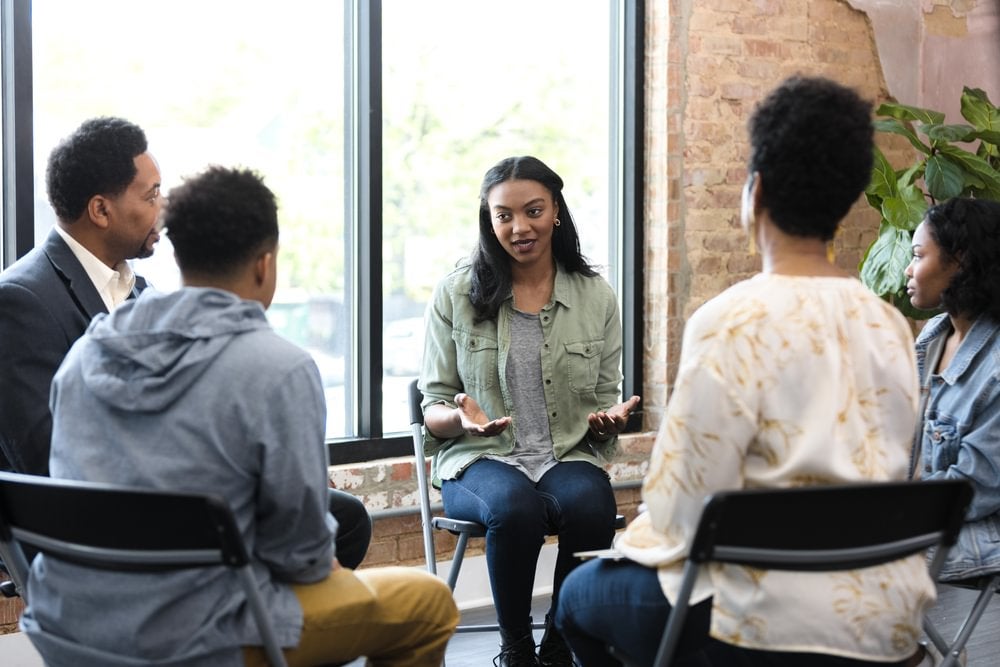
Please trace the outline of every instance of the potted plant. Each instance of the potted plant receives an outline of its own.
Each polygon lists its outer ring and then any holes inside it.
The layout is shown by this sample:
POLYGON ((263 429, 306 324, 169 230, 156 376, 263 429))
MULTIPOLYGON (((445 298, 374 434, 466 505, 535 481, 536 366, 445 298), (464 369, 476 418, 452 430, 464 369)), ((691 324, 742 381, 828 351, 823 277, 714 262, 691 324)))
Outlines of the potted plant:
POLYGON ((906 315, 916 319, 924 319, 932 313, 913 309, 906 294, 904 270, 910 260, 912 234, 930 205, 957 196, 967 196, 1000 200, 1000 112, 983 90, 964 87, 961 99, 961 113, 968 124, 944 124, 944 113, 891 102, 880 105, 876 111, 875 130, 904 136, 916 150, 916 162, 897 171, 876 146, 872 181, 866 190, 867 202, 882 215, 878 236, 868 248, 859 266, 860 278, 872 291, 891 302, 906 315))

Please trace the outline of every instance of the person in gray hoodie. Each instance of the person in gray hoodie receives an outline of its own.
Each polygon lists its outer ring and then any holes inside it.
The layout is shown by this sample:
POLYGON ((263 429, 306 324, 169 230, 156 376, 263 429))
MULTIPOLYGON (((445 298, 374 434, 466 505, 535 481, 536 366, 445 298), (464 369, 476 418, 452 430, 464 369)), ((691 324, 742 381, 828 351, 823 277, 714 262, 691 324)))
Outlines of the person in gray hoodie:
MULTIPOLYGON (((342 664, 364 654, 376 666, 414 667, 440 664, 459 617, 448 586, 434 576, 411 568, 381 568, 353 571, 338 565, 335 552, 336 522, 327 509, 327 451, 324 443, 325 403, 319 372, 310 355, 273 331, 264 316, 275 290, 278 231, 276 198, 253 171, 212 167, 171 191, 164 220, 184 285, 169 295, 148 290, 142 296, 95 320, 69 353, 54 379, 51 398, 53 429, 50 470, 53 477, 183 491, 212 491, 229 501, 254 560, 254 570, 290 665, 342 664)), ((219 667, 264 664, 265 657, 244 597, 223 567, 163 574, 97 572, 41 555, 33 563, 21 625, 50 666, 174 665, 219 667)))

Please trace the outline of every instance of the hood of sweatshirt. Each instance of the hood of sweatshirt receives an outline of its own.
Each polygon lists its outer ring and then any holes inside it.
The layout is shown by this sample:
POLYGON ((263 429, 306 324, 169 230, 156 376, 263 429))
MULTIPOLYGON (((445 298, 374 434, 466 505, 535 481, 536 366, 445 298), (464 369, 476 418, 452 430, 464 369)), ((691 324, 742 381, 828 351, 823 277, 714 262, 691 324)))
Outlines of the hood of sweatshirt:
POLYGON ((148 288, 136 299, 125 302, 111 313, 97 316, 89 326, 80 355, 80 365, 84 383, 97 397, 121 410, 137 412, 154 412, 163 410, 194 383, 220 353, 239 336, 269 327, 262 305, 219 289, 187 287, 170 293, 158 293, 148 288))

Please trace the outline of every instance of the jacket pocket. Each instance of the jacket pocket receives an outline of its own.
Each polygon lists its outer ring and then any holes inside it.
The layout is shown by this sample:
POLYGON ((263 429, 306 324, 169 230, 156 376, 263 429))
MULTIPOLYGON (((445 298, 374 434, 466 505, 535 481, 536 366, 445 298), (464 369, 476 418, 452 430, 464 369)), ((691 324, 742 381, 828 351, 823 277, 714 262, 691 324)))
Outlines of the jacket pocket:
MULTIPOLYGON (((498 385, 498 341, 494 338, 477 333, 460 330, 454 330, 453 335, 457 352, 457 365, 458 371, 467 392, 471 389, 491 389, 498 385)), ((473 396, 478 402, 481 398, 473 396)))
POLYGON ((942 471, 957 463, 961 441, 961 437, 954 423, 948 420, 934 419, 928 419, 925 423, 924 429, 925 441, 930 447, 930 460, 932 472, 942 471))
POLYGON ((590 393, 595 391, 600 372, 601 354, 603 350, 603 340, 594 340, 565 343, 565 351, 567 356, 568 378, 571 389, 578 393, 590 393))

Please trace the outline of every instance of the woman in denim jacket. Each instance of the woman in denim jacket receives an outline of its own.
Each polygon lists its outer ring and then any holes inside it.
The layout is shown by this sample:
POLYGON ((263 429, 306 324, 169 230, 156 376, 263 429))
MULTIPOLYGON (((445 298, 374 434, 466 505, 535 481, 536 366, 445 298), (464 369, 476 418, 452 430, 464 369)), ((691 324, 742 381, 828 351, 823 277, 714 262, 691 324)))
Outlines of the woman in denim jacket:
POLYGON ((506 667, 526 665, 572 665, 571 653, 546 616, 546 629, 536 658, 529 613, 537 559, 546 534, 556 532, 560 541, 553 581, 552 610, 556 607, 561 580, 579 563, 572 553, 611 545, 616 500, 602 464, 616 449, 616 439, 639 400, 638 396, 618 404, 622 334, 617 300, 610 286, 582 257, 575 225, 562 193, 563 180, 540 160, 530 156, 506 158, 487 171, 481 189, 478 244, 470 262, 445 277, 438 286, 426 312, 427 335, 419 386, 424 395, 426 453, 433 456, 433 482, 441 487, 446 513, 453 518, 476 521, 486 525, 486 558, 503 645, 494 663, 506 667))
POLYGON ((923 310, 941 308, 946 311, 927 322, 916 339, 916 354, 921 387, 922 424, 915 439, 911 466, 913 475, 922 479, 965 479, 973 484, 975 495, 956 547, 952 548, 939 578, 944 581, 972 578, 1000 569, 1000 334, 1000 202, 957 198, 930 208, 913 235, 913 258, 906 269, 907 289, 912 305, 923 310))

